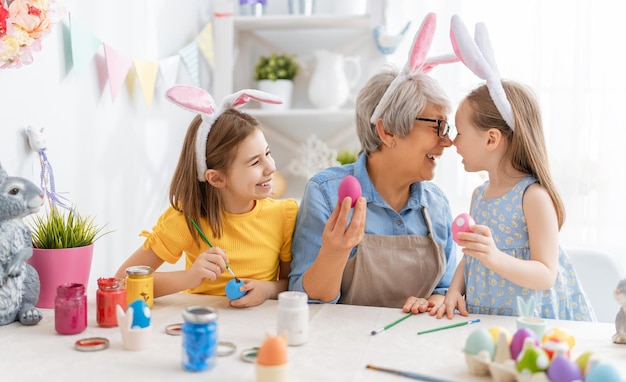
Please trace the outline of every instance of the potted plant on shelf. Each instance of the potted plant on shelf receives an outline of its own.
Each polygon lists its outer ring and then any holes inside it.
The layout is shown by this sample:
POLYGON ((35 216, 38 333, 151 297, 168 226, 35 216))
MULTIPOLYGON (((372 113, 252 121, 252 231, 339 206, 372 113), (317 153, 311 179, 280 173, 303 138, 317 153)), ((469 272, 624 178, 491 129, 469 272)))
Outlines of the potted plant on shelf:
POLYGON ((291 105, 291 101, 293 90, 293 81, 300 70, 300 66, 295 55, 271 53, 269 56, 261 56, 256 64, 254 80, 258 81, 258 89, 270 93, 283 98, 283 104, 277 105, 262 103, 261 108, 279 110, 289 109, 291 105))
POLYGON ((33 215, 30 224, 33 248, 33 255, 28 261, 39 273, 41 288, 38 302, 36 306, 42 308, 54 308, 57 286, 66 283, 78 283, 87 286, 91 267, 94 242, 109 232, 103 232, 104 226, 97 225, 93 217, 79 214, 75 209, 62 212, 53 202, 44 215, 33 215))

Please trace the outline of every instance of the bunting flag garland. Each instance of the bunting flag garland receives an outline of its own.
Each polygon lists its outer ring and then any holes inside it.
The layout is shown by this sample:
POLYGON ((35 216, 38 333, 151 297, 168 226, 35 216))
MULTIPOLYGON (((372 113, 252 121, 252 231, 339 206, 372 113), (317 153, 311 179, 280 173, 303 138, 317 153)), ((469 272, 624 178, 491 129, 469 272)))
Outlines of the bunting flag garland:
POLYGON ((213 33, 212 24, 208 23, 203 29, 196 39, 198 47, 204 56, 211 68, 215 67, 214 66, 214 60, 213 37, 213 33))
POLYGON ((84 68, 93 58, 99 49, 102 43, 94 34, 75 18, 71 17, 71 13, 69 16, 70 26, 70 36, 72 56, 73 68, 79 75, 84 68))
POLYGON ((200 86, 199 75, 199 63, 198 46, 195 40, 190 43, 181 49, 178 52, 182 60, 191 76, 195 86, 198 87, 200 86))
POLYGON ((156 81, 158 73, 158 62, 136 59, 133 60, 135 69, 148 108, 150 108, 152 103, 156 81))
POLYGON ((200 86, 199 59, 199 50, 209 66, 213 69, 215 59, 212 23, 208 23, 192 41, 180 49, 177 54, 157 61, 149 61, 128 57, 108 44, 101 41, 83 24, 68 12, 67 19, 61 24, 68 36, 64 39, 65 55, 68 71, 72 70, 80 74, 94 57, 103 45, 107 72, 112 100, 115 101, 131 67, 134 66, 143 95, 148 107, 151 107, 157 80, 163 80, 163 88, 168 88, 176 84, 181 61, 183 62, 195 86, 200 86))
POLYGON ((175 85, 177 79, 180 63, 180 56, 175 55, 163 59, 159 61, 159 69, 164 86, 163 87, 164 89, 168 89, 175 85))
POLYGON ((114 102, 119 91, 128 73, 128 71, 132 63, 131 59, 120 53, 105 43, 104 48, 110 88, 112 100, 114 102))

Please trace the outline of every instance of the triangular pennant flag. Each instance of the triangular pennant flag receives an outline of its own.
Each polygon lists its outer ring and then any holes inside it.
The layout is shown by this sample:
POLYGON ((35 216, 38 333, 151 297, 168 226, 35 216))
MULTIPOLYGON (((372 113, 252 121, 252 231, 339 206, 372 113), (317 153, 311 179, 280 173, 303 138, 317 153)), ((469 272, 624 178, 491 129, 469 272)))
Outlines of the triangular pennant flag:
POLYGON ((198 46, 195 40, 190 43, 178 51, 193 81, 195 86, 200 87, 199 74, 199 67, 198 50, 198 46))
POLYGON ((166 58, 159 61, 159 69, 161 76, 163 80, 164 88, 168 89, 177 84, 177 79, 180 62, 180 55, 175 55, 166 58))
POLYGON ((214 56, 213 37, 213 33, 212 24, 208 23, 203 29, 200 34, 196 37, 196 41, 199 49, 202 53, 210 66, 214 68, 214 56))
POLYGON ((120 53, 105 43, 104 45, 105 56, 112 100, 114 103, 119 90, 127 75, 132 62, 130 58, 120 53))
POLYGON ((136 59, 133 60, 135 69, 148 108, 150 108, 152 103, 156 81, 158 73, 158 63, 156 62, 136 59))
POLYGON ((81 73, 83 69, 93 58, 102 44, 102 42, 87 28, 75 18, 71 17, 70 13, 70 36, 72 53, 73 67, 77 73, 81 73))

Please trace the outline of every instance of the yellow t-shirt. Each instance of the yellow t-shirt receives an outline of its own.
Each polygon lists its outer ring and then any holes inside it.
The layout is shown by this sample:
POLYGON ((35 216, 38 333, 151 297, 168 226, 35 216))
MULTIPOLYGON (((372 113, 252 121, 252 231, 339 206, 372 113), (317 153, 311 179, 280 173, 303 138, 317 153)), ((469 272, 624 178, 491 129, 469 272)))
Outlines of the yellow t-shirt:
MULTIPOLYGON (((279 261, 290 262, 292 237, 298 208, 297 202, 293 199, 278 200, 267 198, 257 201, 256 206, 249 212, 242 214, 225 214, 222 237, 218 239, 214 236, 206 218, 197 223, 213 246, 223 249, 229 260, 229 265, 239 279, 276 280, 278 276, 279 261)), ((151 249, 163 260, 170 263, 176 263, 185 252, 186 255, 186 269, 190 268, 199 254, 210 248, 201 238, 199 247, 195 242, 186 224, 186 217, 170 206, 159 218, 151 233, 144 230, 141 235, 147 238, 143 245, 143 249, 151 249)), ((215 295, 225 295, 225 285, 233 277, 226 271, 214 281, 205 280, 201 285, 185 292, 215 295)))

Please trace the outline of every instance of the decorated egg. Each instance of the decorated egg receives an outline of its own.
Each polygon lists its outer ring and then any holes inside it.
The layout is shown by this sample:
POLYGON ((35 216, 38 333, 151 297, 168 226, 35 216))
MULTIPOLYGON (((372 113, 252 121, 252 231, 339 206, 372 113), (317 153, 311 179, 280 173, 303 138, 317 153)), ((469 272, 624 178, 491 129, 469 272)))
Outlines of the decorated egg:
POLYGON ((232 279, 227 282, 227 283, 225 287, 225 291, 226 295, 229 300, 236 300, 246 295, 248 293, 246 292, 242 292, 240 291, 240 287, 244 285, 244 282, 240 280, 238 282, 236 279, 232 279))
POLYGON ((137 299, 128 306, 127 311, 132 308, 133 317, 132 319, 131 328, 145 328, 150 326, 151 316, 151 311, 149 307, 146 302, 142 299, 137 299))
POLYGON ((277 366, 286 364, 288 360, 287 355, 287 342, 285 336, 267 336, 261 347, 259 349, 257 353, 256 361, 259 365, 270 366, 277 366))
POLYGON ((589 361, 592 356, 593 356, 593 352, 589 351, 583 353, 576 358, 576 362, 583 375, 586 375, 588 370, 589 361))
POLYGON ((354 207, 358 199, 362 193, 362 189, 360 184, 356 177, 351 175, 347 175, 341 182, 339 186, 338 193, 339 200, 342 201, 347 197, 350 197, 352 202, 351 207, 354 207))
POLYGON ((479 352, 484 351, 488 353, 489 359, 493 359, 495 351, 495 343, 492 336, 487 329, 478 329, 471 333, 468 337, 466 341, 465 349, 465 353, 473 355, 477 355, 479 352))
POLYGON ((454 220, 452 224, 452 234, 454 242, 458 242, 458 238, 457 236, 459 232, 471 232, 469 228, 470 225, 474 225, 475 223, 474 219, 470 215, 466 213, 460 213, 454 220))
POLYGON ((575 339, 573 335, 567 330, 562 328, 552 328, 545 332, 542 338, 542 343, 545 343, 549 341, 557 342, 561 341, 567 343, 570 351, 574 347, 575 343, 575 339))
POLYGON ((548 340, 550 341, 543 342, 541 346, 548 355, 550 359, 554 358, 556 355, 561 354, 566 355, 568 358, 570 355, 570 349, 568 343, 560 340, 548 340))
POLYGON ((534 345, 531 338, 527 338, 526 344, 520 353, 517 358, 517 370, 523 374, 532 374, 544 371, 547 369, 550 363, 549 358, 545 351, 539 347, 534 345))
POLYGON ((578 365, 567 357, 566 355, 558 354, 552 360, 547 370, 547 374, 551 382, 567 382, 582 381, 583 379, 582 372, 578 365))
POLYGON ((599 363, 592 365, 585 379, 585 382, 621 382, 622 379, 618 370, 611 364, 603 362, 599 362, 599 363))
POLYGON ((506 328, 498 326, 495 326, 488 329, 489 333, 493 336, 494 343, 497 343, 500 333, 503 333, 508 343, 510 344, 512 337, 510 333, 506 328))
POLYGON ((522 329, 517 330, 513 336, 510 345, 511 355, 513 359, 517 359, 523 348, 527 337, 532 339, 535 346, 539 346, 539 341, 536 337, 535 333, 529 329, 525 328, 520 328, 522 329))

